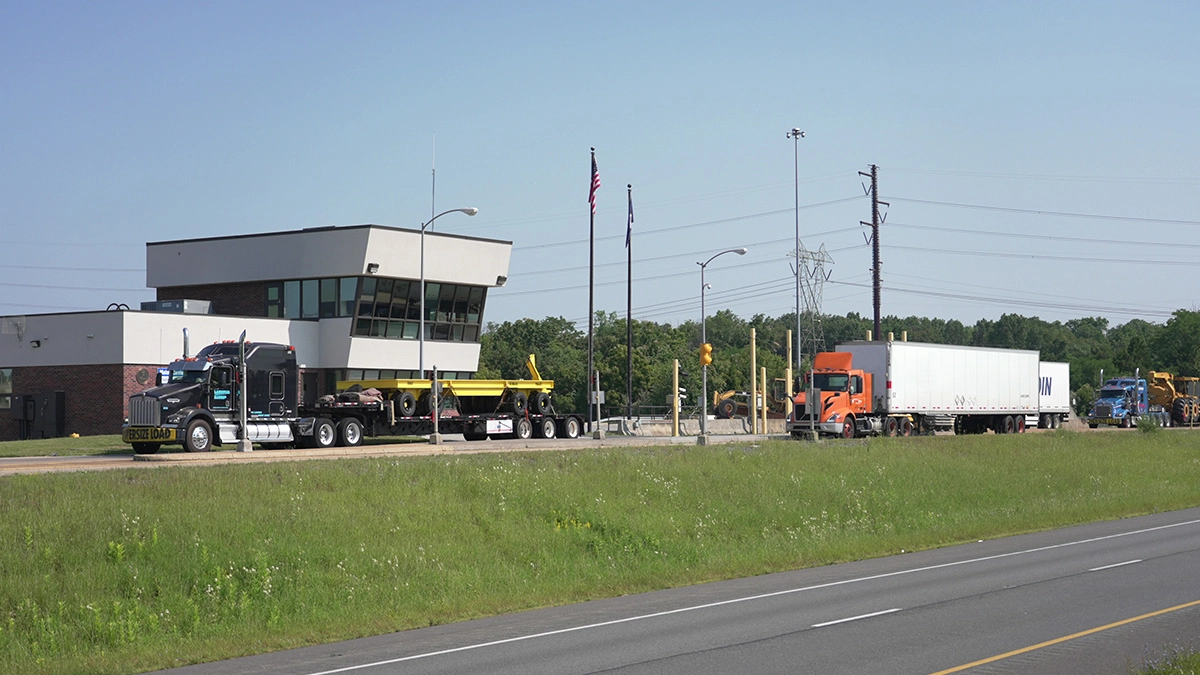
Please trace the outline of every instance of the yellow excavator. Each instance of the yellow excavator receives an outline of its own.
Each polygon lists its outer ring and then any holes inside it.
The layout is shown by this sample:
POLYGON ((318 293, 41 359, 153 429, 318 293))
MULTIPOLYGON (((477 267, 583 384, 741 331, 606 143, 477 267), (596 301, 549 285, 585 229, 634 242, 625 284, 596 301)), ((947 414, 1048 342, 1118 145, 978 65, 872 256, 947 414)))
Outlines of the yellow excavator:
POLYGON ((1170 373, 1151 371, 1148 378, 1148 387, 1149 405, 1159 406, 1162 411, 1170 413, 1171 421, 1177 425, 1189 425, 1200 423, 1200 378, 1194 377, 1174 376, 1170 373))

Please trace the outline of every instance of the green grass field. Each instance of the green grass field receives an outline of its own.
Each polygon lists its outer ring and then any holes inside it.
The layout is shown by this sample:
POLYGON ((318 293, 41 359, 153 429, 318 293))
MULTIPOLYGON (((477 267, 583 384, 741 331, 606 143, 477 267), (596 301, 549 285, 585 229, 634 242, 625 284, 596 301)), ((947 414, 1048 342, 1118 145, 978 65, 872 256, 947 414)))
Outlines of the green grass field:
POLYGON ((1047 433, 1016 436, 936 437, 808 444, 796 442, 301 462, 126 470, 0 477, 0 673, 123 673, 148 670, 609 596, 883 555, 1086 522, 1200 505, 1200 433, 1047 433))

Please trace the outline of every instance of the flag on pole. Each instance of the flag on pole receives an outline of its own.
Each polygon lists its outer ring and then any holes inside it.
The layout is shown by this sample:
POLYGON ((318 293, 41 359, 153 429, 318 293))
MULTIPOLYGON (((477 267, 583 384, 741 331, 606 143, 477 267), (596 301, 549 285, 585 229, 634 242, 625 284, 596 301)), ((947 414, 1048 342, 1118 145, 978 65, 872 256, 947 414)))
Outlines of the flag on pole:
POLYGON ((632 225, 634 221, 634 216, 631 192, 631 187, 630 185, 628 204, 628 218, 627 235, 625 244, 625 248, 629 248, 631 244, 631 239, 632 225))
POLYGON ((594 216, 596 212, 596 195, 597 191, 601 185, 600 177, 596 160, 593 152, 592 159, 592 177, 590 190, 588 199, 591 206, 591 212, 594 216))

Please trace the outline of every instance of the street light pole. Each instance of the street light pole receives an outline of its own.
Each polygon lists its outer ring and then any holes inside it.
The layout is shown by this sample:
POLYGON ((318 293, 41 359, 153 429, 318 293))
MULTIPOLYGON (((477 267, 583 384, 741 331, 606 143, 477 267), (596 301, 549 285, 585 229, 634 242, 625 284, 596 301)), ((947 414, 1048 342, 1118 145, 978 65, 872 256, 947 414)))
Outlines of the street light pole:
POLYGON ((419 341, 419 368, 418 379, 425 379, 424 363, 423 359, 424 351, 425 295, 425 230, 438 218, 449 213, 460 212, 472 217, 478 213, 478 209, 474 207, 447 210, 434 216, 428 221, 421 225, 420 250, 420 321, 418 337, 419 341))
POLYGON ((805 132, 796 127, 785 135, 794 140, 795 188, 795 244, 796 266, 796 321, 797 325, 796 334, 796 375, 801 374, 802 352, 801 305, 801 283, 800 278, 801 268, 798 188, 798 139, 805 137, 805 132))
MULTIPOLYGON (((705 270, 708 264, 718 257, 727 253, 735 253, 742 256, 747 252, 747 248, 736 248, 719 252, 703 263, 697 262, 700 267, 701 273, 701 344, 707 344, 706 334, 705 283, 705 270)), ((700 431, 702 440, 707 438, 707 364, 702 364, 702 393, 700 403, 700 431)))
MULTIPOLYGON (((478 213, 478 209, 474 207, 447 210, 434 216, 421 225, 420 236, 420 311, 418 339, 419 343, 419 379, 425 379, 424 360, 425 320, 425 299, 426 295, 425 280, 425 230, 438 218, 449 213, 460 212, 472 217, 478 213)), ((438 418, 440 414, 437 393, 433 382, 431 382, 430 393, 434 427, 434 431, 430 438, 430 444, 441 444, 441 438, 438 432, 438 418)))

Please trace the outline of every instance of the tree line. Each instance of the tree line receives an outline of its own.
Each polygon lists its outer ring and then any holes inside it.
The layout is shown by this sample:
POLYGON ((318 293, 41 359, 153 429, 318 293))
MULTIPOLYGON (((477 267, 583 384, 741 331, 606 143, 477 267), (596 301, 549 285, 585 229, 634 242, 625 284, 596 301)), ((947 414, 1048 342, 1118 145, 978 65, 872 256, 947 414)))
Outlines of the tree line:
MULTIPOLYGON (((971 327, 957 320, 889 316, 881 319, 881 331, 916 342, 1037 350, 1044 361, 1070 362, 1071 384, 1078 408, 1090 404, 1102 371, 1105 378, 1154 370, 1200 377, 1200 312, 1180 309, 1162 325, 1137 319, 1113 327, 1101 316, 1050 322, 1016 314, 1005 314, 996 320, 980 319, 971 327)), ((478 378, 517 379, 529 377, 525 364, 528 355, 535 354, 542 377, 555 380, 555 406, 561 413, 586 411, 587 334, 562 316, 488 324, 482 337, 478 378)), ((701 330, 699 322, 689 321, 677 326, 637 320, 632 322, 632 402, 635 408, 662 410, 670 401, 673 361, 680 360, 680 385, 687 389, 690 406, 699 403, 701 376, 698 354, 701 330)), ((768 379, 785 377, 788 331, 796 326, 796 313, 773 318, 758 314, 747 321, 726 309, 707 317, 705 328, 708 342, 713 345, 713 362, 708 371, 709 406, 713 391, 750 389, 750 328, 756 329, 758 367, 766 367, 768 379)), ((594 360, 606 398, 605 414, 623 414, 627 404, 627 320, 615 312, 599 311, 595 317, 594 360)), ((853 312, 843 316, 821 315, 826 350, 844 341, 865 339, 874 321, 853 312)), ((805 355, 804 368, 811 366, 811 355, 805 355)))

